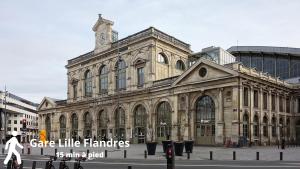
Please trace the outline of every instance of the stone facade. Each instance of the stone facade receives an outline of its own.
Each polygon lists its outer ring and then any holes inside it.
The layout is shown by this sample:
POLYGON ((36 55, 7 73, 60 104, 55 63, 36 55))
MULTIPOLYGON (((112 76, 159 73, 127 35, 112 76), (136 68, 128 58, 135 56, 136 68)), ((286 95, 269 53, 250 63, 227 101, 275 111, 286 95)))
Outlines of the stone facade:
POLYGON ((39 108, 39 129, 45 129, 48 134, 48 139, 56 140, 60 138, 71 138, 78 139, 91 137, 97 139, 111 138, 129 140, 134 143, 142 143, 153 140, 159 141, 167 139, 180 140, 195 140, 195 144, 210 145, 236 144, 241 140, 261 144, 271 144, 282 138, 292 141, 296 139, 296 124, 299 119, 299 86, 286 83, 275 78, 245 67, 238 63, 227 64, 223 66, 205 59, 201 59, 188 68, 188 58, 192 52, 189 45, 152 27, 115 42, 108 40, 97 40, 98 36, 110 37, 113 23, 100 17, 93 29, 96 35, 96 43, 95 50, 68 61, 66 67, 68 71, 68 100, 57 100, 45 97, 39 108), (125 63, 125 67, 121 66, 120 62, 125 63), (124 81, 125 87, 121 88, 124 81))

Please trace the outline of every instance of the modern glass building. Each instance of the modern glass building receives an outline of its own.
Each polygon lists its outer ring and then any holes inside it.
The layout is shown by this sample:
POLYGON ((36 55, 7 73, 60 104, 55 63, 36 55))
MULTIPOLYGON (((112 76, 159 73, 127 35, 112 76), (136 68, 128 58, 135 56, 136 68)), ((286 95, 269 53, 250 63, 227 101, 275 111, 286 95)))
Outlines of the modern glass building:
POLYGON ((300 48, 279 47, 259 46, 231 46, 227 51, 236 56, 236 60, 241 62, 248 67, 255 68, 260 71, 266 72, 273 76, 275 76, 285 80, 293 78, 300 77, 300 48))

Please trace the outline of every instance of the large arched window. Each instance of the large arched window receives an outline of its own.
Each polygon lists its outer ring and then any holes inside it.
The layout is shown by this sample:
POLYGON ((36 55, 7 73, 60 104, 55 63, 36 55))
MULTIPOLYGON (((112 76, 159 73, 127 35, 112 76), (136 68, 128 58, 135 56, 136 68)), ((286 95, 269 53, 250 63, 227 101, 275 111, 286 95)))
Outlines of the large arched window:
POLYGON ((84 119, 83 117, 84 123, 84 137, 87 138, 91 138, 92 136, 92 131, 91 133, 92 129, 92 118, 90 113, 88 112, 87 111, 84 115, 84 119))
POLYGON ((103 139, 107 138, 107 120, 108 122, 107 113, 103 110, 101 110, 98 114, 97 119, 98 137, 100 137, 99 139, 103 140, 103 139))
POLYGON ((78 138, 78 118, 76 114, 74 114, 76 113, 72 114, 71 119, 71 137, 75 140, 79 139, 78 138))
POLYGON ((185 65, 183 61, 182 60, 178 60, 176 63, 176 69, 183 71, 185 70, 185 65))
POLYGON ((264 137, 268 137, 268 120, 267 116, 264 116, 263 119, 263 135, 264 137))
POLYGON ((157 136, 159 140, 167 139, 168 140, 171 135, 171 125, 172 127, 171 114, 172 112, 171 107, 169 103, 165 101, 164 101, 160 103, 159 104, 157 108, 157 117, 156 121, 157 127, 157 136))
POLYGON ((159 53, 157 56, 157 62, 160 63, 164 64, 168 64, 168 60, 165 54, 163 53, 159 53))
POLYGON ((206 96, 199 97, 196 102, 196 115, 195 122, 196 140, 196 144, 214 144, 215 128, 215 105, 213 100, 210 96, 204 95, 206 96))
POLYGON ((134 113, 134 135, 137 140, 138 143, 144 143, 145 141, 146 119, 146 110, 143 105, 139 105, 135 108, 134 113))
POLYGON ((87 70, 85 73, 85 77, 84 75, 85 79, 84 79, 85 81, 85 96, 92 96, 92 74, 90 70, 87 70))
POLYGON ((258 115, 254 115, 253 123, 253 127, 254 137, 258 137, 259 135, 259 120, 258 115))
POLYGON ((245 113, 243 117, 243 136, 246 138, 250 137, 249 136, 249 117, 247 113, 245 113))
POLYGON ((115 127, 116 131, 115 131, 117 139, 120 140, 124 140, 126 139, 125 126, 125 113, 124 109, 123 109, 120 107, 116 109, 115 114, 115 127))
POLYGON ((277 136, 276 127, 276 118, 274 117, 272 117, 271 126, 272 124, 272 137, 276 137, 277 136))
POLYGON ((61 115, 59 120, 60 126, 60 137, 61 139, 65 139, 66 137, 66 119, 64 115, 61 115))
POLYGON ((124 60, 119 60, 116 65, 116 89, 119 90, 125 90, 126 88, 126 64, 124 60))
POLYGON ((100 78, 99 85, 100 93, 104 93, 103 94, 108 92, 108 69, 106 65, 104 65, 100 68, 99 75, 99 80, 100 78))
POLYGON ((45 121, 46 127, 46 134, 47 140, 50 140, 51 138, 51 120, 49 116, 47 116, 45 121))

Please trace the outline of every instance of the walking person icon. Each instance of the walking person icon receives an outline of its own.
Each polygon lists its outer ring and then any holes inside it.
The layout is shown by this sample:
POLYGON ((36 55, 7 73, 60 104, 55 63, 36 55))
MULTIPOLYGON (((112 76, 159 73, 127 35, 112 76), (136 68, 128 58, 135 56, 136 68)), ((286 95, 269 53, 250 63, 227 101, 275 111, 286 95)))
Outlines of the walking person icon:
POLYGON ((8 148, 8 153, 4 161, 4 165, 6 165, 12 156, 13 153, 15 155, 17 159, 17 162, 20 166, 21 162, 21 158, 19 152, 16 150, 16 146, 21 147, 19 148, 23 149, 23 147, 18 141, 16 137, 17 136, 17 132, 15 131, 13 131, 12 134, 13 137, 6 142, 5 149, 6 151, 8 148))

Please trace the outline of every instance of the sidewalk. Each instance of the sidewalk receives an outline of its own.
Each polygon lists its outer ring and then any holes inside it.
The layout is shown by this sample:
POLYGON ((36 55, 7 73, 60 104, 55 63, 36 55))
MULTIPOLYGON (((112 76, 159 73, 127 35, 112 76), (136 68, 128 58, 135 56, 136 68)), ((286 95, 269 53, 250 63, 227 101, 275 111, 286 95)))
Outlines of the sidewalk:
MULTIPOLYGON (((208 160, 210 156, 210 151, 214 152, 213 153, 213 160, 233 160, 233 151, 237 152, 236 153, 236 160, 256 160, 256 152, 259 152, 260 160, 273 161, 278 161, 280 158, 280 152, 283 152, 283 161, 300 161, 300 147, 290 147, 283 150, 279 149, 275 146, 271 147, 256 147, 234 148, 214 147, 194 146, 193 153, 190 154, 190 160, 208 160)), ((103 152, 107 149, 107 154, 109 159, 124 159, 124 150, 127 150, 127 159, 144 159, 144 153, 146 149, 146 144, 131 144, 129 148, 119 148, 121 149, 113 148, 97 148, 83 147, 82 144, 80 148, 73 148, 73 152, 87 152, 88 149, 90 153, 99 153, 103 152)), ((162 147, 162 145, 157 145, 156 151, 156 155, 152 156, 147 156, 147 159, 158 160, 163 160, 165 159, 162 147)), ((54 155, 55 151, 55 148, 45 147, 47 148, 43 148, 43 155, 54 155)), ((41 155, 41 148, 31 148, 31 155, 41 155)), ((71 148, 60 148, 56 146, 58 152, 62 152, 69 153, 71 148)), ((187 155, 185 152, 182 156, 176 156, 177 160, 183 159, 187 159, 187 155)), ((27 145, 25 145, 24 155, 27 155, 27 145)), ((0 144, 1 152, 4 146, 0 144)))

